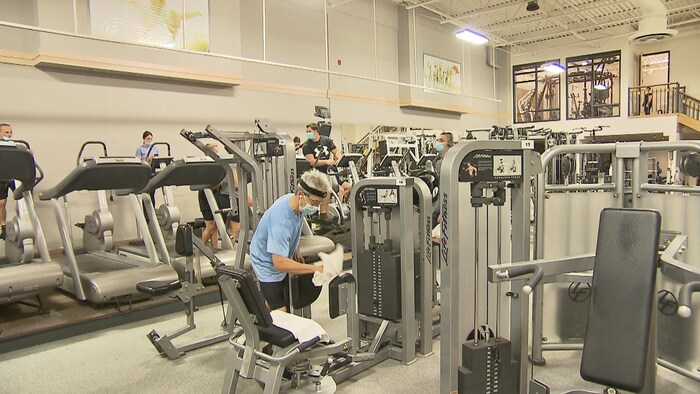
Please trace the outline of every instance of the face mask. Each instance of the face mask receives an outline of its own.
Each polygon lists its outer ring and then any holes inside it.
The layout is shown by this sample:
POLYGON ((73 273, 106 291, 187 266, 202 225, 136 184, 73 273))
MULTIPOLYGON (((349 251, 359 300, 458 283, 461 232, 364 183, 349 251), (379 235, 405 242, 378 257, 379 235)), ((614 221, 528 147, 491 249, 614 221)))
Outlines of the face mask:
POLYGON ((440 142, 436 142, 434 145, 435 150, 440 153, 440 152, 444 151, 445 146, 444 143, 440 142))
POLYGON ((12 139, 8 137, 4 136, 2 138, 3 141, 12 141, 12 139))
POLYGON ((146 146, 150 146, 152 143, 152 141, 144 141, 144 145, 146 146))
POLYGON ((319 207, 313 206, 309 204, 307 199, 304 195, 304 199, 307 205, 300 207, 300 212, 305 215, 310 216, 314 215, 315 214, 319 211, 319 207))
POLYGON ((307 137, 309 140, 313 140, 314 137, 314 133, 313 132, 309 132, 308 134, 307 132, 307 137))

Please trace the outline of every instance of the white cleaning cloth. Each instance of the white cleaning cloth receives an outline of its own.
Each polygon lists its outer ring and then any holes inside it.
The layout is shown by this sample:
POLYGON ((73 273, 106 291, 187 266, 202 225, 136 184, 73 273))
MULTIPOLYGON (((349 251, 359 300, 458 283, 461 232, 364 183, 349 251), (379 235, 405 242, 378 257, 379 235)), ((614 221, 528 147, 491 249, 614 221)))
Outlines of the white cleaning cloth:
POLYGON ((329 254, 324 253, 322 252, 318 254, 321 259, 321 262, 315 265, 323 265, 324 269, 323 272, 315 272, 312 281, 317 287, 319 287, 326 283, 330 282, 334 278, 342 272, 344 256, 343 246, 341 244, 337 244, 336 249, 329 254))
POLYGON ((273 321, 273 325, 291 332, 300 343, 306 342, 315 338, 320 338, 320 342, 329 342, 329 338, 326 332, 318 323, 311 319, 276 310, 270 312, 273 321))

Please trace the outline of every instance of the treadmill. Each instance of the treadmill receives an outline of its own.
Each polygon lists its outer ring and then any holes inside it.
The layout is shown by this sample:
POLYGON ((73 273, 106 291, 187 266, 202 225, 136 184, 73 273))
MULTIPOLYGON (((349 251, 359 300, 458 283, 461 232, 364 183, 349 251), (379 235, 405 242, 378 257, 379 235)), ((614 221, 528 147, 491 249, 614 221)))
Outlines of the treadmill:
POLYGON ((63 275, 60 265, 51 261, 46 242, 34 206, 32 191, 41 178, 37 178, 36 173, 39 169, 29 148, 20 143, 0 141, 0 181, 14 181, 17 186, 14 195, 19 214, 7 223, 7 238, 5 242, 5 258, 0 259, 0 304, 19 302, 29 297, 37 296, 40 310, 44 310, 38 294, 58 287, 63 284, 63 275))
MULTIPOLYGON (((160 260, 170 265, 177 271, 180 278, 187 279, 186 262, 186 257, 180 256, 175 252, 175 240, 167 238, 169 226, 164 226, 158 213, 153 207, 150 196, 152 192, 160 188, 169 188, 173 186, 189 186, 191 190, 196 191, 210 189, 221 182, 224 178, 226 173, 223 167, 213 159, 209 157, 188 157, 183 159, 173 161, 150 179, 147 185, 143 189, 118 191, 116 195, 139 194, 145 202, 145 206, 149 220, 149 231, 154 240, 156 250, 160 260)), ((235 251, 225 249, 215 253, 218 259, 226 265, 244 266, 245 262, 235 265, 235 251)), ((148 258, 148 250, 142 247, 129 246, 119 248, 119 253, 125 255, 133 255, 143 258, 148 258)), ((207 259, 201 259, 200 266, 202 278, 214 278, 216 273, 207 259)), ((212 211, 218 210, 217 206, 213 206, 212 211)))
POLYGON ((96 157, 84 161, 54 187, 40 193, 40 200, 51 201, 55 214, 64 249, 64 257, 56 260, 61 264, 65 278, 62 288, 73 294, 80 300, 87 300, 96 304, 114 302, 118 304, 121 299, 135 300, 144 297, 136 288, 137 283, 154 280, 167 281, 176 281, 179 277, 174 269, 158 260, 153 241, 148 230, 142 207, 136 195, 129 195, 139 230, 143 236, 145 246, 149 251, 150 258, 147 263, 125 257, 114 253, 112 240, 113 218, 107 207, 106 190, 133 189, 141 189, 148 183, 152 169, 138 159, 131 157, 96 157), (78 190, 97 191, 100 199, 100 209, 85 217, 83 228, 83 249, 79 251, 74 247, 70 227, 58 199, 78 190))

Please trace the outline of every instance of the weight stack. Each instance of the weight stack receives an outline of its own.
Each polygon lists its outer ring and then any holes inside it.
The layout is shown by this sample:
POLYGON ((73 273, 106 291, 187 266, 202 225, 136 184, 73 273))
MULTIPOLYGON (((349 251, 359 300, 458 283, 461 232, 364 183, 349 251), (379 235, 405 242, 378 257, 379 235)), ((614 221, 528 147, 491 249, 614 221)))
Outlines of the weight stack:
POLYGON ((402 316, 401 305, 401 272, 400 255, 399 251, 366 250, 361 252, 358 257, 357 289, 358 299, 358 310, 360 314, 395 321, 400 320, 402 316))
POLYGON ((458 393, 517 394, 518 363, 511 360, 511 342, 503 338, 497 341, 492 338, 487 341, 480 339, 476 347, 472 341, 462 344, 462 366, 458 368, 458 393))

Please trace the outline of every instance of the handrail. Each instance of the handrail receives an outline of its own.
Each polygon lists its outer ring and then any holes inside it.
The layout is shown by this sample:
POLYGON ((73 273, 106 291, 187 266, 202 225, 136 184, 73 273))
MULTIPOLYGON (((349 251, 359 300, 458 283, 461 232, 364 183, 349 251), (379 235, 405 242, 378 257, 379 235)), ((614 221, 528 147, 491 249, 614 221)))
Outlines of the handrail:
POLYGON ((688 116, 696 120, 700 120, 700 99, 695 98, 683 92, 679 92, 679 106, 680 104, 679 112, 688 116))
POLYGON ((687 94, 685 86, 680 86, 679 82, 671 82, 673 83, 638 86, 628 88, 628 116, 637 116, 674 113, 686 115, 696 120, 700 120, 700 100, 687 94))

